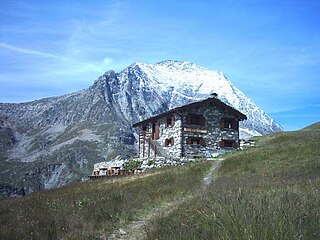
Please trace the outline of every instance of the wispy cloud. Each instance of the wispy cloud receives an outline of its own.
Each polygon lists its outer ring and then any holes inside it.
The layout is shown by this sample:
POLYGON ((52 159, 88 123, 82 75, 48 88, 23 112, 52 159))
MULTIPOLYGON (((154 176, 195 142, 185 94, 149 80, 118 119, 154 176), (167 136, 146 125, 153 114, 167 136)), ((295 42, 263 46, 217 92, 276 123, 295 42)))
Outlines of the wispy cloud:
POLYGON ((121 11, 122 1, 112 1, 112 2, 104 6, 105 10, 100 18, 94 20, 84 19, 78 19, 73 21, 73 29, 71 32, 66 44, 66 51, 70 54, 77 57, 85 57, 89 55, 97 55, 96 49, 99 49, 100 53, 117 52, 122 51, 115 47, 119 39, 124 36, 130 36, 130 34, 127 34, 127 29, 124 29, 119 22, 122 16, 121 11), (92 51, 95 54, 91 54, 92 51))
POLYGON ((103 59, 99 62, 98 61, 94 62, 79 61, 76 59, 69 58, 64 56, 61 56, 54 54, 42 51, 20 47, 14 46, 6 43, 0 42, 0 48, 1 48, 21 54, 31 55, 35 57, 58 60, 58 64, 62 67, 59 70, 55 68, 51 68, 55 70, 50 73, 51 74, 60 75, 64 74, 68 75, 68 72, 70 75, 70 70, 65 68, 67 67, 72 68, 74 73, 77 72, 84 72, 89 71, 97 72, 101 73, 105 67, 105 65, 109 65, 113 63, 113 59, 111 58, 107 58, 107 57, 103 59))
POLYGON ((305 104, 301 105, 295 106, 290 106, 280 107, 277 109, 273 109, 275 110, 268 112, 274 114, 284 113, 288 113, 297 112, 303 110, 307 110, 311 109, 315 110, 316 108, 320 108, 320 104, 305 104))
MULTIPOLYGON (((66 37, 59 36, 59 50, 53 48, 49 49, 44 48, 40 50, 35 46, 27 47, 14 45, 7 41, 0 41, 0 49, 10 51, 13 53, 12 57, 20 56, 22 60, 26 56, 32 57, 32 59, 28 58, 28 63, 33 63, 33 67, 41 66, 38 71, 40 73, 45 68, 45 75, 66 76, 76 75, 80 73, 94 73, 101 74, 107 70, 118 66, 113 66, 115 61, 112 56, 116 54, 121 54, 122 50, 115 47, 116 43, 112 38, 122 32, 117 23, 119 18, 122 5, 122 1, 110 1, 99 6, 102 6, 96 13, 96 17, 91 19, 89 18, 68 18, 69 25, 65 26, 63 32, 66 37)), ((37 22, 33 22, 34 28, 31 28, 31 32, 35 28, 41 31, 36 34, 47 34, 47 28, 51 29, 51 23, 39 25, 37 22), (46 32, 41 32, 43 29, 46 32), (48 26, 45 28, 42 26, 48 26)), ((33 10, 33 5, 27 6, 33 10)), ((14 24, 11 28, 17 28, 14 24)), ((78 6, 81 11, 81 4, 78 6)), ((25 29, 17 29, 20 31, 25 29)))
POLYGON ((0 48, 1 48, 12 51, 22 54, 34 55, 40 57, 57 59, 66 61, 70 61, 68 58, 55 55, 55 54, 50 53, 36 50, 19 47, 18 47, 8 44, 1 42, 0 43, 0 48))

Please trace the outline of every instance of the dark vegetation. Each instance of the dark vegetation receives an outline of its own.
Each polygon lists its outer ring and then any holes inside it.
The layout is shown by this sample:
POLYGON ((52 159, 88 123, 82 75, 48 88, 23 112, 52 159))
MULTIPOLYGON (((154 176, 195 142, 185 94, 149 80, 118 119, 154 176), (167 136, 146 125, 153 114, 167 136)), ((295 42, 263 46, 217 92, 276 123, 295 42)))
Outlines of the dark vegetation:
POLYGON ((320 239, 320 130, 320 124, 318 123, 302 131, 278 133, 258 138, 258 143, 256 147, 250 149, 234 152, 228 155, 219 172, 219 179, 210 187, 209 191, 177 209, 169 215, 155 219, 147 228, 148 239, 289 239, 320 239))
POLYGON ((129 159, 128 162, 125 163, 124 168, 124 169, 126 172, 135 170, 136 169, 141 167, 142 162, 133 160, 134 159, 129 159))

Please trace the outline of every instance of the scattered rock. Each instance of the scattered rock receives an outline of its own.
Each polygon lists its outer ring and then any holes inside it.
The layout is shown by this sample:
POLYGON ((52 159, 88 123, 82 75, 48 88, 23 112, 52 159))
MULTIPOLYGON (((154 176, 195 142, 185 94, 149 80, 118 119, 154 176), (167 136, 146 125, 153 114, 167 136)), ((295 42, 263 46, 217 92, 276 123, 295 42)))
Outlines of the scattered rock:
POLYGON ((119 232, 121 235, 126 235, 127 234, 125 230, 121 228, 120 227, 119 232))

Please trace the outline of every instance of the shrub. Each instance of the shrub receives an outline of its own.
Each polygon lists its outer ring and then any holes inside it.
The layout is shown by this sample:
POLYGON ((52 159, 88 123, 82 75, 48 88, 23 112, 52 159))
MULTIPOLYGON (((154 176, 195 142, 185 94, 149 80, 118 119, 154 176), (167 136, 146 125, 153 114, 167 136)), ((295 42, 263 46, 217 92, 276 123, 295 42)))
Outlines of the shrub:
POLYGON ((129 172, 141 167, 142 162, 137 160, 130 159, 125 163, 124 167, 125 171, 129 172))

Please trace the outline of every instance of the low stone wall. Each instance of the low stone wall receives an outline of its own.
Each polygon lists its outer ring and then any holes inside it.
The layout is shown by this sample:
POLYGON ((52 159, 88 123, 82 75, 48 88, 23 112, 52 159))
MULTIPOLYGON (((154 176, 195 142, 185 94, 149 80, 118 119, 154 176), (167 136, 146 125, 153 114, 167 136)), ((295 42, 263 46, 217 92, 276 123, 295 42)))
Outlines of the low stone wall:
POLYGON ((156 157, 158 158, 150 159, 146 159, 148 158, 142 159, 137 159, 138 161, 142 161, 141 169, 144 171, 147 171, 154 168, 159 168, 169 166, 173 166, 184 165, 191 162, 195 162, 196 161, 195 159, 181 158, 174 158, 170 159, 161 157, 156 157))
POLYGON ((255 147, 257 140, 251 140, 253 139, 246 140, 242 139, 244 140, 240 140, 240 149, 250 148, 251 147, 255 147))

